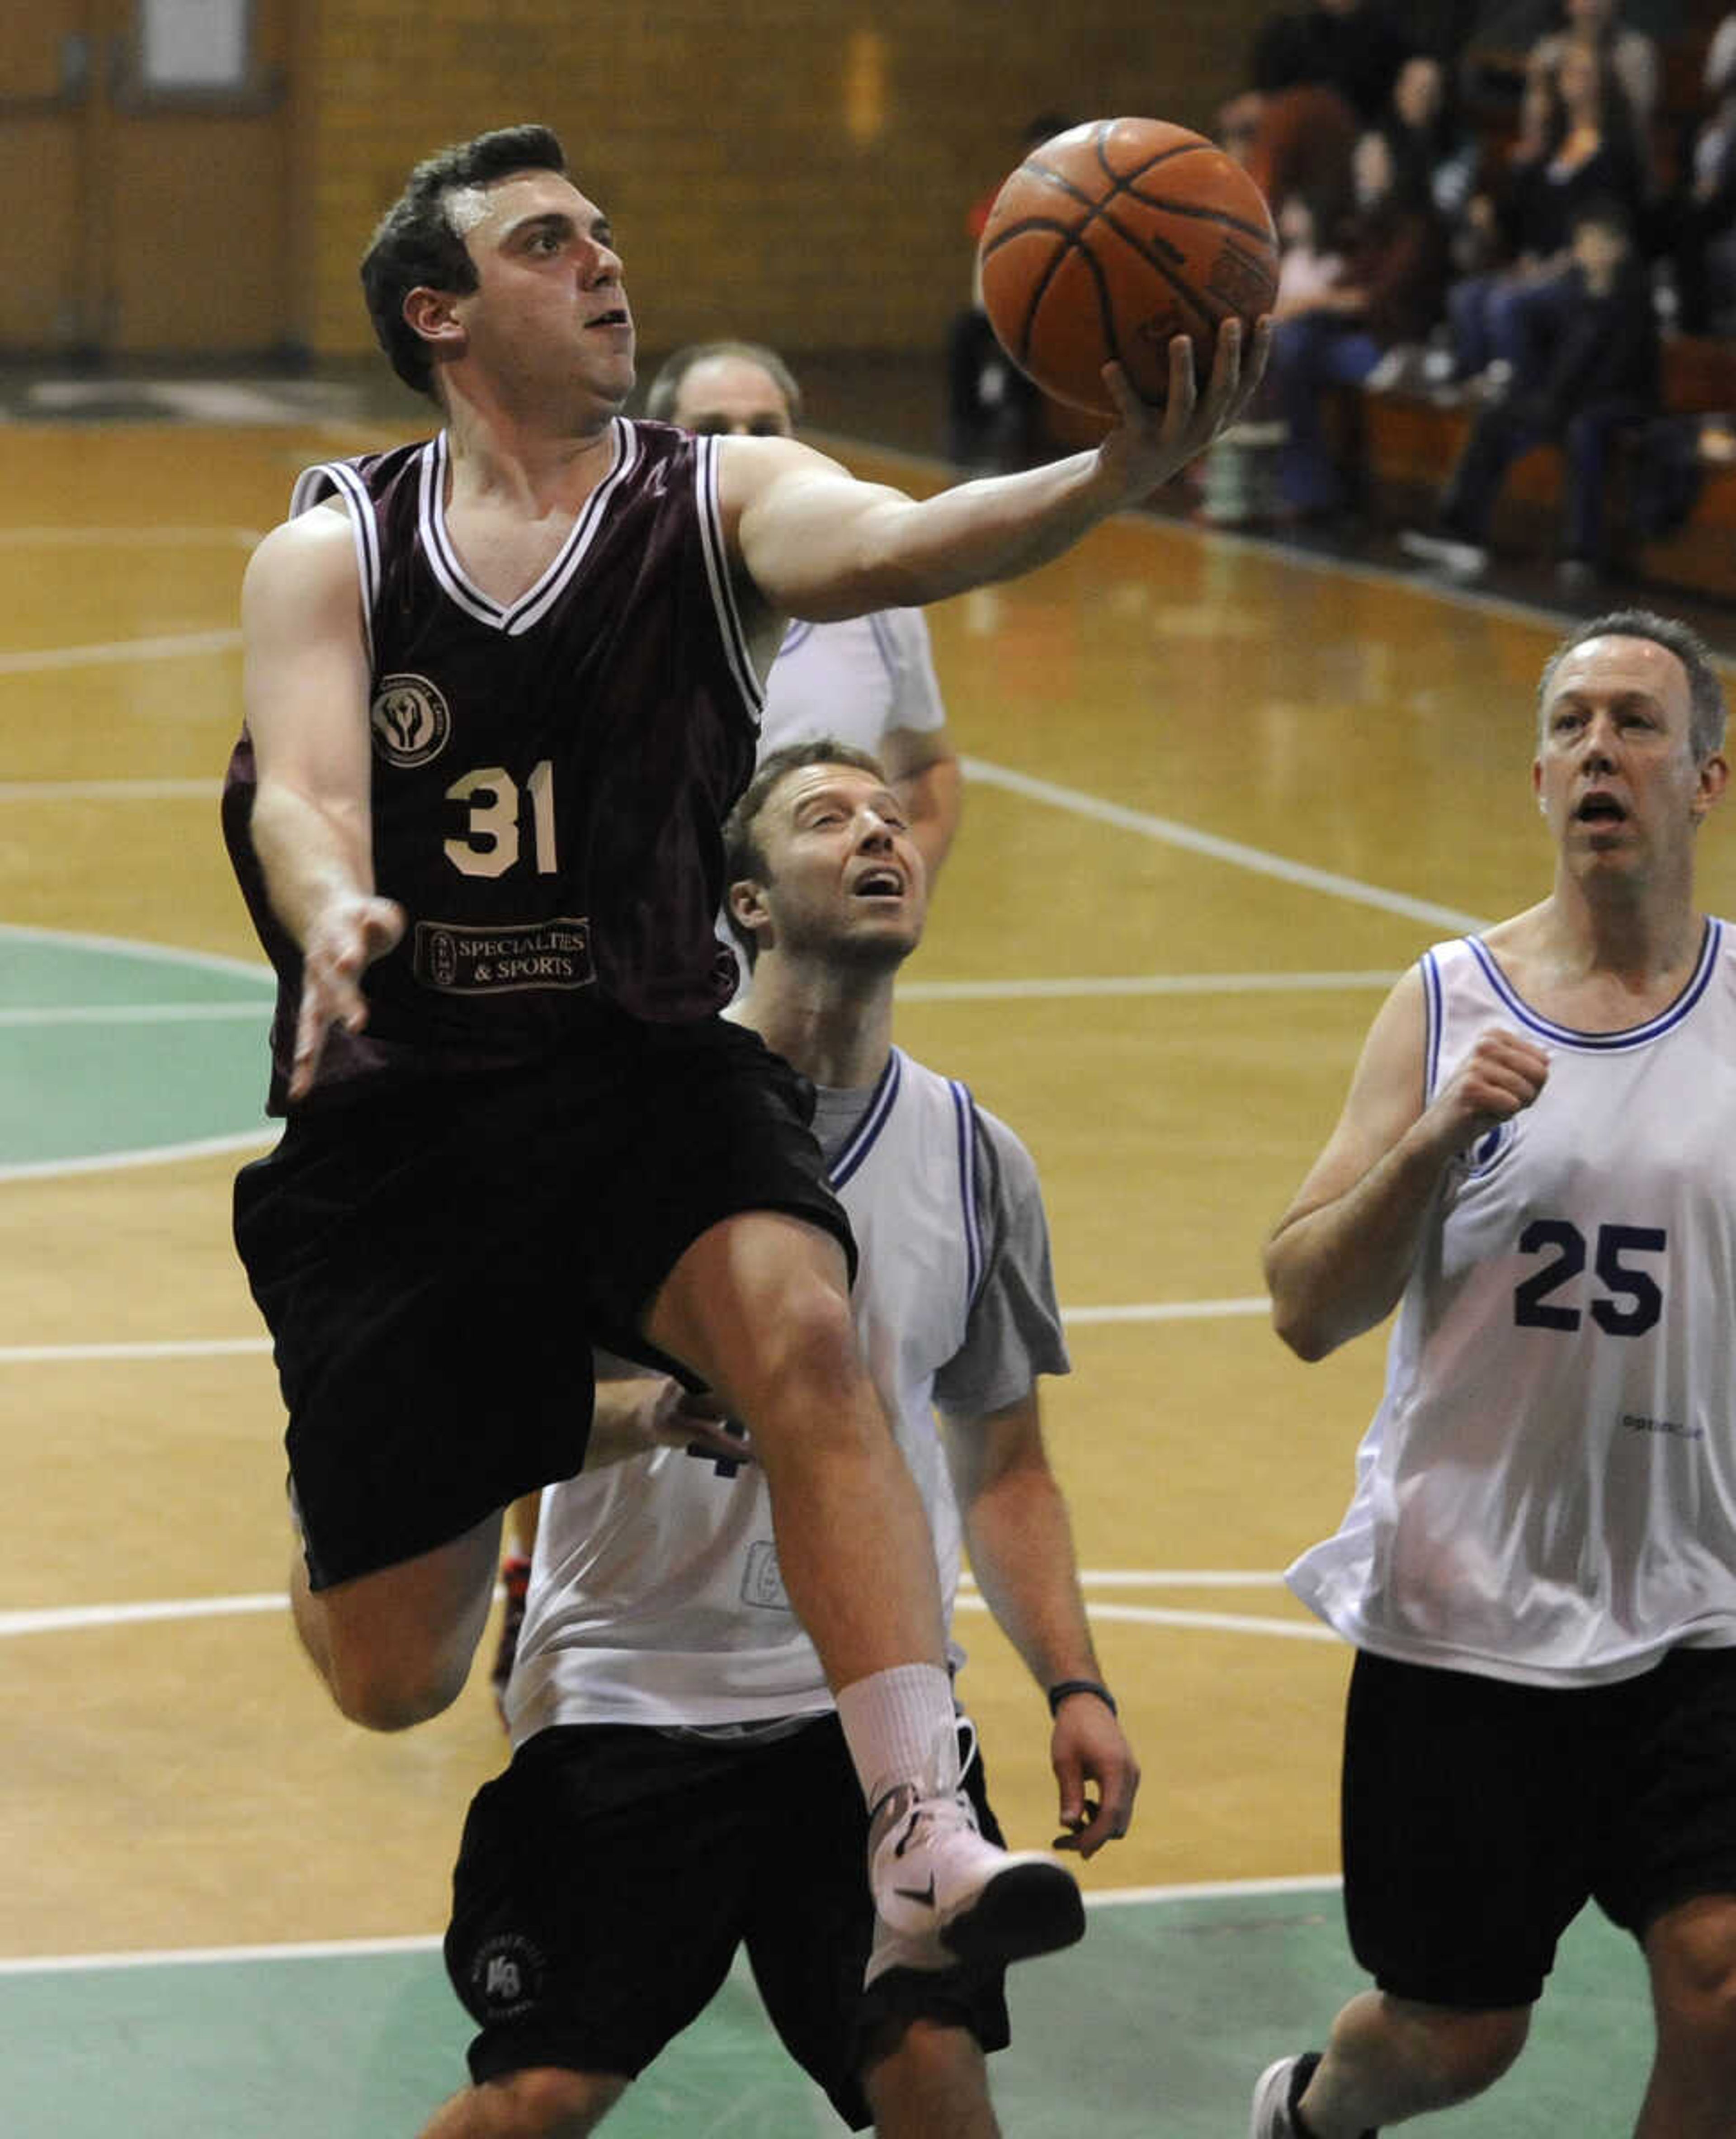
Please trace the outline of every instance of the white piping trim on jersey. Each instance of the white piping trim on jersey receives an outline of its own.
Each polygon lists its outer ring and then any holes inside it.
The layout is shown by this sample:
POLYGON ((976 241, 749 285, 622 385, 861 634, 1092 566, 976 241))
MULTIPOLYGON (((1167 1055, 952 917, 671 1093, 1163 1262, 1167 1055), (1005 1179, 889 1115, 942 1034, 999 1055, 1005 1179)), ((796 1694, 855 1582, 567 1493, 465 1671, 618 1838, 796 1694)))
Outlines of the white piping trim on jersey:
POLYGON ((608 502, 637 458, 637 444, 630 427, 617 418, 611 422, 612 463, 609 472, 587 501, 559 552, 535 584, 512 603, 505 605, 482 592, 467 576, 450 538, 445 519, 445 477, 449 458, 447 433, 442 431, 423 448, 419 491, 418 521, 425 553, 436 579, 453 603, 474 619, 510 636, 521 635, 538 623, 568 585, 594 541, 608 502))
MULTIPOLYGON (((868 625, 878 658, 890 683, 896 684, 898 669, 892 631, 886 620, 888 612, 871 612, 860 619, 868 625)), ((811 637, 817 627, 812 621, 798 619, 789 624, 776 656, 780 659, 794 653, 811 637)))
POLYGON ((977 1199, 976 1114, 974 1101, 967 1087, 957 1080, 949 1080, 949 1089, 953 1100, 959 1157, 959 1180, 967 1253, 967 1297, 974 1308, 985 1275, 983 1249, 977 1199))
POLYGON ((703 556, 726 656, 751 719, 757 724, 764 709, 764 686, 758 676, 741 617, 730 573, 717 491, 717 438, 703 435, 695 440, 695 487, 703 556))
POLYGON ((890 1118, 902 1083, 903 1056, 896 1046, 892 1047, 861 1120, 834 1161, 829 1172, 829 1184, 834 1191, 841 1190, 859 1168, 890 1118))
POLYGON ((1425 1071, 1422 1103, 1425 1107, 1436 1094, 1445 1021, 1443 983, 1435 955, 1432 951, 1425 953, 1421 962, 1425 993, 1425 1071))
POLYGON ((1464 938, 1494 992, 1513 1016, 1536 1032, 1560 1045, 1592 1054, 1624 1051, 1650 1042, 1683 1021, 1694 1009, 1709 986, 1720 948, 1723 923, 1709 916, 1695 970, 1672 1003, 1645 1023, 1611 1034, 1588 1033, 1549 1021, 1523 1001, 1479 938, 1464 938))
POLYGON ((865 618, 888 683, 896 687, 898 668, 892 645, 892 635, 884 612, 873 612, 865 618))
POLYGON ((619 418, 613 419, 614 461, 611 469, 589 499, 570 542, 565 565, 558 579, 546 583, 544 592, 533 590, 516 609, 507 628, 510 635, 521 635, 540 622, 567 585, 580 561, 595 540, 612 498, 637 463, 640 452, 635 429, 619 418))
POLYGON ((345 505, 355 550, 361 588, 364 639, 371 671, 374 654, 373 619, 380 589, 381 574, 379 533, 372 498, 364 482, 352 463, 335 462, 311 467, 299 476, 291 493, 291 517, 296 517, 321 503, 330 490, 337 492, 345 505))
POLYGON ((453 603, 476 620, 499 629, 505 614, 500 605, 471 588, 447 546, 445 531, 438 508, 443 498, 445 458, 443 432, 424 447, 420 458, 418 493, 418 528, 431 571, 453 603))

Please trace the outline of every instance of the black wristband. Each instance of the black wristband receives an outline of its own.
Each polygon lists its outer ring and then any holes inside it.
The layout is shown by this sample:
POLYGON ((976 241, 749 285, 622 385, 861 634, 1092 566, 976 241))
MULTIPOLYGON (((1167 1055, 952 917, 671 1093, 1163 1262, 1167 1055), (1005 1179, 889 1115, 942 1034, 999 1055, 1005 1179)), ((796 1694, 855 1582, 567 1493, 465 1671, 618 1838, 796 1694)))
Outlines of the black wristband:
POLYGON ((1113 1716, 1119 1715, 1116 1702, 1106 1686, 1098 1681, 1087 1679, 1071 1679, 1058 1682, 1047 1689, 1047 1698, 1052 1717, 1057 1715, 1061 1703, 1069 1696, 1078 1694, 1089 1694, 1102 1701, 1113 1716))

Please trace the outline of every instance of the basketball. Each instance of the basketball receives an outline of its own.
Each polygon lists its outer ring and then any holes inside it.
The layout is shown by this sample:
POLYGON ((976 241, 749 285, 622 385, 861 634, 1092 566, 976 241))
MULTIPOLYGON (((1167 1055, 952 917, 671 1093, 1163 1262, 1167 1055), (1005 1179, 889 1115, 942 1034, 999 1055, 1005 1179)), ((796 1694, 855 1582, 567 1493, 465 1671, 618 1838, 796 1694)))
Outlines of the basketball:
POLYGON ((1014 363, 1053 399, 1103 416, 1115 412, 1099 373, 1107 362, 1119 361, 1141 398, 1160 405, 1167 397, 1170 340, 1185 331, 1194 341, 1196 380, 1203 391, 1220 324, 1234 316, 1250 323, 1270 308, 1277 289, 1278 242, 1270 213, 1257 185, 1241 167, 1206 137, 1159 120, 1126 118, 1086 122, 1055 136, 1027 157, 1000 190, 978 247, 984 306, 999 340, 1014 363))

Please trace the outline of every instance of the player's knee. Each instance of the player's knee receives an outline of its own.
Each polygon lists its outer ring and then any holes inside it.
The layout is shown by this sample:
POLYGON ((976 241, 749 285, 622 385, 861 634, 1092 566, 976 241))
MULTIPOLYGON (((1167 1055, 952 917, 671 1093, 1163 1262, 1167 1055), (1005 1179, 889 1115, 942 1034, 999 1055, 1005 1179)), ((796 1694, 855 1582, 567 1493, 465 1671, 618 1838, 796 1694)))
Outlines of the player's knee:
POLYGON ((387 1733, 408 1730, 441 1714, 455 1702, 467 1678, 468 1661, 439 1653, 408 1659, 345 1654, 335 1649, 327 1676, 335 1701, 346 1719, 369 1730, 387 1733))
POLYGON ((1721 1899, 1689 1904, 1663 1920, 1648 1940, 1661 2048, 1673 2054, 1686 2053, 1700 2067, 1736 2073, 1736 1911, 1721 1899))
POLYGON ((786 1402, 793 1410, 809 1411, 817 1400, 834 1413, 844 1393, 863 1375, 858 1342, 847 1296, 819 1277, 805 1275, 786 1289, 776 1314, 766 1324, 760 1365, 761 1384, 768 1397, 786 1402))

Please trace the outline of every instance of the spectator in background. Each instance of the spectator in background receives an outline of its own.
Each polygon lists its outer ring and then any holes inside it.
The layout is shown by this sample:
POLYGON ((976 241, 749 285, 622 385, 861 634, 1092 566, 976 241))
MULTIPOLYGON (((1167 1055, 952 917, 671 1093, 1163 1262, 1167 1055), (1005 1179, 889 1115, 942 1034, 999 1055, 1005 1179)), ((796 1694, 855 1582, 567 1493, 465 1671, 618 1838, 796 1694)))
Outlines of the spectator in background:
MULTIPOLYGON (((1022 467, 1035 456, 1042 399, 1039 389, 1015 365, 1000 346, 983 305, 977 249, 1004 176, 973 203, 964 220, 971 249, 970 302, 955 316, 949 331, 946 369, 946 448, 949 458, 962 467, 990 469, 1022 467)), ((1018 162, 1073 122, 1058 112, 1039 113, 1027 123, 1020 140, 1018 162)))
POLYGON ((1460 125, 1454 90, 1440 59, 1419 52, 1405 61, 1396 79, 1388 106, 1379 123, 1393 155, 1396 187, 1401 194, 1428 197, 1439 215, 1450 224, 1463 216, 1477 180, 1481 159, 1481 144, 1460 125))
POLYGON ((1310 5, 1270 17, 1256 33, 1249 70, 1254 90, 1264 97, 1301 86, 1332 88, 1342 95, 1363 125, 1377 124, 1386 111, 1398 72, 1414 49, 1411 39, 1377 0, 1310 0, 1310 5))
POLYGON ((1636 228, 1644 208, 1644 188, 1627 105, 1597 46, 1576 40, 1566 44, 1556 69, 1528 76, 1523 103, 1520 140, 1499 184, 1470 212, 1491 257, 1500 263, 1460 277, 1449 294, 1455 374, 1479 399, 1537 384, 1523 370, 1528 351, 1538 345, 1538 318, 1565 299, 1572 224, 1587 203, 1618 203, 1631 230, 1636 228))
POLYGON ((1564 547, 1558 574, 1574 590, 1590 585, 1606 563, 1606 494, 1611 450, 1617 436, 1655 418, 1660 406, 1658 326, 1645 264, 1634 243, 1631 217, 1619 203, 1587 203, 1576 214, 1571 240, 1572 266, 1563 281, 1564 305, 1538 321, 1548 331, 1528 385, 1481 409, 1443 496, 1437 532, 1407 532, 1401 541, 1406 551, 1462 579, 1479 576, 1486 565, 1488 532, 1501 487, 1511 463, 1541 443, 1558 446, 1565 461, 1564 547))
POLYGON ((1528 76, 1558 72, 1565 53, 1575 44, 1592 46, 1602 56, 1615 82, 1626 98, 1633 139, 1645 169, 1650 169, 1649 147, 1651 130, 1658 115, 1661 76, 1659 49, 1651 37, 1619 22, 1620 0, 1558 0, 1558 26, 1536 41, 1527 56, 1528 76))
POLYGON ((1357 135, 1386 112, 1396 74, 1413 46, 1376 0, 1311 0, 1307 7, 1270 16, 1256 33, 1249 60, 1250 89, 1223 108, 1219 133, 1274 203, 1299 195, 1308 198, 1325 229, 1334 229, 1354 205, 1352 163, 1357 135))
POLYGON ((1446 284, 1446 233, 1424 184, 1413 170, 1401 183, 1386 133, 1372 127, 1360 137, 1354 156, 1357 208, 1326 256, 1297 247, 1296 202, 1284 204, 1293 242, 1281 269, 1268 389, 1286 428, 1279 462, 1284 498, 1290 512, 1303 520, 1330 516, 1355 502, 1362 474, 1329 443, 1323 418, 1325 392, 1334 384, 1362 384, 1395 348, 1422 341, 1440 314, 1446 284))
POLYGON ((1711 41, 1704 67, 1704 113, 1689 142, 1682 185, 1662 218, 1676 293, 1675 325, 1685 333, 1699 335, 1729 330, 1736 311, 1736 11, 1722 19, 1711 41))
POLYGON ((1523 83, 1553 71, 1567 45, 1577 42, 1593 45, 1608 61, 1625 95, 1636 135, 1646 145, 1659 115, 1661 71, 1658 46, 1650 36, 1618 21, 1621 0, 1489 0, 1468 45, 1462 71, 1471 95, 1490 114, 1514 108, 1523 83))

